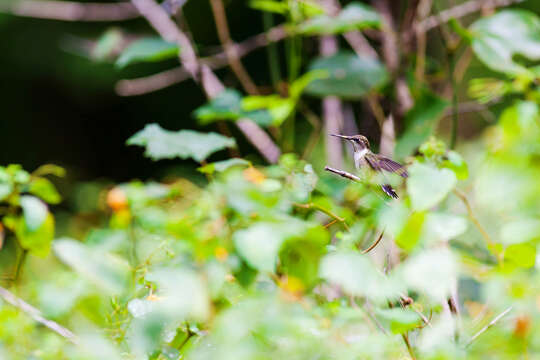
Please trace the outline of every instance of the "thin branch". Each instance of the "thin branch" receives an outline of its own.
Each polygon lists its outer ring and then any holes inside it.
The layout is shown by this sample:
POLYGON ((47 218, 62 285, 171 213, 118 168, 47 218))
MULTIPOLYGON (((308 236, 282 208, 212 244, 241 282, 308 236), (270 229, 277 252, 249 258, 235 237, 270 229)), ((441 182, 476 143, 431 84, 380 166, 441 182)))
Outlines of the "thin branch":
MULTIPOLYGON (((224 90, 224 86, 208 66, 199 63, 193 47, 188 37, 183 33, 180 30, 163 9, 153 0, 131 0, 135 6, 161 36, 166 40, 177 43, 182 50, 179 54, 180 61, 185 68, 196 81, 200 80, 203 89, 209 98, 213 98, 217 96, 224 90)), ((234 123, 251 143, 269 163, 276 163, 281 153, 281 152, 267 133, 251 120, 247 119, 240 119, 234 123)))
POLYGON ((319 205, 314 203, 303 204, 297 203, 293 203, 294 206, 306 209, 314 209, 319 211, 334 219, 334 220, 339 222, 343 224, 343 226, 346 230, 350 230, 347 224, 345 219, 335 214, 331 211, 327 209, 326 209, 319 205))
POLYGON ((509 312, 511 311, 513 307, 511 306, 510 306, 490 322, 474 335, 472 337, 468 342, 466 345, 466 347, 470 346, 479 336, 485 332, 490 328, 493 326, 503 317, 509 312))
POLYGON ((358 182, 362 182, 361 178, 348 172, 332 168, 333 167, 325 166, 324 170, 327 171, 331 172, 348 179, 354 181, 358 182))
POLYGON ((0 297, 7 302, 12 305, 18 308, 22 311, 29 315, 31 318, 55 332, 69 341, 74 344, 78 344, 79 340, 77 336, 68 329, 53 321, 47 319, 43 317, 40 311, 16 296, 8 290, 0 286, 0 297))
POLYGON ((383 230, 377 239, 366 249, 361 252, 362 254, 366 254, 370 252, 372 250, 379 244, 382 239, 384 234, 384 230, 383 230))
POLYGON ((0 13, 8 13, 23 17, 27 17, 67 21, 84 21, 88 22, 111 21, 120 21, 133 19, 141 16, 130 2, 108 3, 85 3, 66 1, 45 1, 23 0, 21 1, 7 1, 0 4, 0 13))
MULTIPOLYGON (((139 78, 119 81, 116 86, 116 92, 122 96, 131 96, 140 95, 159 90, 181 82, 190 78, 189 74, 183 66, 156 74, 139 78)), ((256 35, 238 44, 231 45, 234 51, 240 58, 259 48, 266 46, 270 43, 280 41, 288 35, 283 26, 277 26, 264 33, 256 35)), ((200 64, 206 65, 211 69, 218 69, 228 65, 228 59, 225 51, 209 57, 199 59, 200 64)))
POLYGON ((226 16, 224 5, 222 0, 210 0, 212 10, 216 25, 218 36, 225 50, 226 55, 231 68, 242 85, 245 91, 250 94, 254 95, 259 93, 257 87, 251 78, 243 65, 237 52, 237 47, 232 46, 233 42, 231 38, 226 16))
MULTIPOLYGON (((523 0, 473 0, 442 11, 436 15, 431 16, 415 25, 414 31, 419 31, 426 32, 443 24, 448 22, 452 19, 457 19, 479 11, 485 8, 492 8, 503 7, 522 2, 523 0)), ((412 33, 406 33, 405 36, 410 36, 412 33)))

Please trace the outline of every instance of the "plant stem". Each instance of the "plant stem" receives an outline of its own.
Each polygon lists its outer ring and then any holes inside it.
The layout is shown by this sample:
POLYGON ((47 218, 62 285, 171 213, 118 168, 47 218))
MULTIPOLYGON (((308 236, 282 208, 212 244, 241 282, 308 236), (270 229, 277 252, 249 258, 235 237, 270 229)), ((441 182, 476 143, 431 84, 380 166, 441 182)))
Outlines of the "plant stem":
POLYGON ((449 74, 451 83, 452 91, 452 123, 450 144, 450 148, 454 150, 457 140, 458 124, 459 116, 458 101, 457 84, 454 73, 455 68, 456 58, 455 49, 449 49, 449 74))
MULTIPOLYGON (((266 48, 271 81, 274 89, 278 89, 279 83, 281 79, 281 74, 279 62, 279 56, 277 46, 275 43, 270 42, 266 48)), ((274 24, 273 14, 268 12, 263 12, 263 21, 264 33, 270 30, 274 24)))
POLYGON ((503 317, 509 312, 511 311, 513 307, 511 306, 510 306, 500 314, 496 317, 473 336, 466 345, 466 347, 470 346, 479 336, 493 326, 503 317))

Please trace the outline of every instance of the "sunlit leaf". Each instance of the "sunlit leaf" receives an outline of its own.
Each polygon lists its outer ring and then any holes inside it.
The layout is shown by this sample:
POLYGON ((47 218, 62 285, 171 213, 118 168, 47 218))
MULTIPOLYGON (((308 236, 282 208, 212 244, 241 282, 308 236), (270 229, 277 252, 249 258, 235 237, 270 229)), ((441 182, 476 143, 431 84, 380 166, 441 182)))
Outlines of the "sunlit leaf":
POLYGON ((416 102, 413 108, 407 112, 404 120, 405 126, 405 130, 403 134, 396 143, 395 152, 397 158, 402 159, 413 153, 416 148, 429 138, 433 131, 439 119, 448 105, 447 101, 429 92, 424 92, 420 98, 416 102))
POLYGON ((397 245, 401 248, 406 251, 410 251, 417 245, 420 240, 424 224, 425 218, 425 212, 414 212, 409 218, 405 225, 398 236, 397 236, 395 241, 397 245))
POLYGON ((431 165, 419 163, 416 163, 409 167, 409 177, 407 180, 407 190, 411 199, 413 209, 419 211, 426 210, 434 206, 446 197, 447 194, 455 187, 457 180, 455 173, 450 170, 445 168, 439 169, 431 165))
POLYGON ((356 99, 360 98, 373 89, 383 86, 388 80, 388 75, 384 65, 375 59, 358 57, 355 53, 344 51, 329 57, 316 58, 309 66, 309 70, 323 70, 328 73, 328 77, 324 79, 315 80, 306 87, 306 93, 316 96, 322 97, 331 95, 351 99, 356 99))
POLYGON ((536 247, 530 244, 526 243, 522 243, 520 244, 514 244, 507 247, 504 252, 504 260, 516 266, 524 268, 530 268, 535 265, 536 253, 536 247))
POLYGON ((41 222, 39 227, 33 230, 30 230, 24 217, 7 217, 3 219, 6 226, 16 233, 15 234, 22 248, 28 250, 33 254, 41 257, 45 257, 49 254, 52 241, 54 237, 54 233, 55 225, 53 216, 47 212, 44 219, 41 222))
POLYGON ((199 162, 205 159, 213 153, 228 147, 235 147, 235 140, 215 133, 202 133, 190 130, 170 131, 166 130, 155 124, 148 124, 145 128, 134 135, 127 141, 127 145, 137 145, 146 147, 145 155, 155 160, 166 159, 171 159, 177 157, 184 159, 191 158, 199 162))
POLYGON ((472 39, 472 48, 478 58, 487 66, 493 70, 515 75, 528 73, 526 67, 515 60, 515 55, 521 55, 531 60, 536 60, 540 59, 540 18, 535 14, 526 10, 520 9, 502 10, 496 14, 489 17, 481 18, 472 24, 470 28, 472 39))
POLYGON ((61 200, 61 196, 57 191, 55 187, 48 179, 44 178, 35 178, 30 182, 28 192, 39 197, 45 201, 50 204, 58 204, 61 200))
POLYGON ((23 212, 24 219, 27 229, 32 232, 36 230, 41 227, 47 217, 49 213, 46 204, 42 201, 37 198, 33 196, 26 195, 21 197, 20 201, 23 212))
POLYGON ((303 23, 299 27, 299 32, 306 34, 337 34, 367 28, 379 27, 381 24, 381 19, 377 12, 370 6, 359 2, 353 2, 344 7, 337 16, 320 15, 312 18, 303 23))
POLYGON ((453 239, 465 232, 467 228, 467 220, 462 216, 444 213, 428 213, 425 223, 425 232, 428 238, 432 240, 436 239, 446 241, 453 239))
POLYGON ((239 158, 234 158, 230 159, 211 163, 197 169, 201 172, 208 174, 212 174, 215 172, 221 172, 225 171, 230 168, 236 166, 248 166, 251 164, 249 161, 239 158))
POLYGON ((509 245, 527 242, 540 240, 540 220, 532 218, 523 218, 518 220, 512 221, 504 224, 501 229, 501 240, 505 245, 509 245))
POLYGON ((177 57, 179 50, 178 44, 169 43, 158 37, 152 37, 150 38, 144 38, 133 42, 125 49, 116 61, 116 66, 120 68, 126 67, 127 65, 138 62, 154 62, 177 57))
POLYGON ((130 268, 126 261, 110 253, 107 253, 98 249, 94 249, 78 241, 67 238, 64 238, 54 241, 54 252, 62 261, 71 267, 78 273, 108 292, 117 294, 122 292, 129 282, 130 276, 130 268))
POLYGON ((469 173, 467 164, 464 160, 462 156, 458 153, 454 151, 448 151, 446 155, 448 160, 443 161, 442 166, 451 169, 455 173, 458 180, 464 180, 468 178, 469 173))

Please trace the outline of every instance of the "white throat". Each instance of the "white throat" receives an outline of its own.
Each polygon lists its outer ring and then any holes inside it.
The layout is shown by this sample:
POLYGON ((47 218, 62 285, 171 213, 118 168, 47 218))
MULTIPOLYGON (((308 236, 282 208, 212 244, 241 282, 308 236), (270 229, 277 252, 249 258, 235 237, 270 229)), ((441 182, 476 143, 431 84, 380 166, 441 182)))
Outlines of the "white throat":
POLYGON ((354 160, 356 169, 359 169, 362 165, 364 162, 365 155, 368 153, 369 149, 365 148, 360 151, 356 152, 354 152, 354 160))

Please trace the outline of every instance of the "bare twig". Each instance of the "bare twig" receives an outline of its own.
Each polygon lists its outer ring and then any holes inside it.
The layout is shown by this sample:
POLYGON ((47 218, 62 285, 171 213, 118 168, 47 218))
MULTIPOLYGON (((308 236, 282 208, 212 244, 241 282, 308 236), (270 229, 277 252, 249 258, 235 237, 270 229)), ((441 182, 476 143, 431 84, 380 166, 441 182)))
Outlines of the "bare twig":
POLYGON ((18 308, 22 311, 29 315, 31 318, 50 329, 74 344, 78 344, 79 340, 77 336, 68 329, 53 321, 48 319, 44 318, 40 311, 16 296, 8 290, 0 286, 0 297, 7 302, 12 305, 18 308))
MULTIPOLYGON (((131 96, 140 95, 162 89, 181 82, 190 78, 189 74, 183 66, 173 69, 149 76, 135 79, 125 80, 119 81, 116 86, 116 92, 122 96, 131 96)), ((231 45, 238 57, 240 58, 259 48, 263 47, 272 42, 276 42, 285 38, 288 35, 283 26, 277 26, 265 33, 256 35, 238 44, 231 45)), ((218 69, 228 65, 228 60, 225 51, 207 58, 202 58, 198 61, 212 69, 218 69)))
POLYGON ((384 234, 384 230, 383 230, 377 239, 366 249, 361 252, 362 254, 366 254, 370 252, 372 250, 379 244, 382 239, 384 234))
POLYGON ((358 182, 362 182, 361 178, 348 172, 332 168, 333 167, 325 166, 324 170, 327 171, 331 172, 348 179, 354 181, 358 182))
MULTIPOLYGON (((457 19, 479 11, 485 8, 492 8, 508 6, 512 4, 521 2, 524 0, 472 0, 440 12, 436 15, 431 16, 424 20, 416 24, 414 31, 421 31, 426 32, 443 24, 448 22, 452 19, 457 19)), ((410 33, 406 33, 406 36, 410 36, 410 33)))
MULTIPOLYGON (((202 87, 208 97, 213 98, 223 91, 224 87, 221 82, 207 65, 199 63, 193 47, 188 37, 180 31, 174 22, 170 19, 165 11, 153 0, 131 0, 135 6, 161 36, 166 40, 177 43, 182 50, 179 54, 180 61, 185 68, 196 81, 200 79, 202 87)), ((248 119, 240 119, 234 123, 242 132, 250 142, 261 154, 265 159, 271 163, 276 163, 281 153, 280 149, 276 146, 268 134, 252 121, 248 119)))
POLYGON ((510 306, 500 314, 497 316, 490 322, 480 330, 474 335, 472 337, 468 342, 466 345, 466 347, 470 346, 479 336, 485 332, 490 328, 493 326, 503 317, 509 312, 511 311, 513 307, 511 306, 510 306))
POLYGON ((231 38, 228 25, 224 6, 222 0, 210 0, 210 2, 216 25, 218 36, 225 50, 226 55, 231 68, 246 92, 253 95, 259 93, 257 87, 249 75, 247 71, 241 62, 237 51, 237 47, 232 46, 233 42, 231 38))

